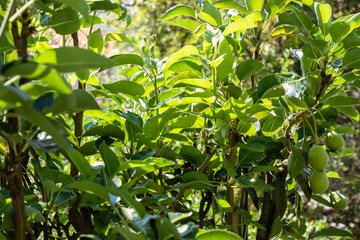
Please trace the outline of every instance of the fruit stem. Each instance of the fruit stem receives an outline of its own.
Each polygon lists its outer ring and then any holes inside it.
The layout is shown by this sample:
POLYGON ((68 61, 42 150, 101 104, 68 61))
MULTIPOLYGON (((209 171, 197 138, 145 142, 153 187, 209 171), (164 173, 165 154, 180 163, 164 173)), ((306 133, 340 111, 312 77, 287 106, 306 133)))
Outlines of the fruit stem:
POLYGON ((308 125, 315 139, 316 144, 318 144, 318 140, 317 133, 314 132, 314 130, 308 120, 304 117, 304 119, 308 125))
POLYGON ((311 114, 312 118, 313 118, 314 124, 315 135, 314 138, 315 136, 316 145, 318 145, 318 137, 317 126, 316 119, 314 115, 315 114, 311 114))

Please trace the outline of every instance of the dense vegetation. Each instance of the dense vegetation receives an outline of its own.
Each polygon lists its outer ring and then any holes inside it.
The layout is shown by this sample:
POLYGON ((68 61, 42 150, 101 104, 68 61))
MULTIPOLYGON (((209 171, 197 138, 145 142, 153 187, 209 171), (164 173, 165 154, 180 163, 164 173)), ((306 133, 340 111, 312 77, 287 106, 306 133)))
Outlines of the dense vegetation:
MULTIPOLYGON (((349 203, 336 167, 340 161, 359 151, 344 140, 357 134, 354 127, 359 120, 357 93, 360 86, 360 31, 360 13, 349 14, 344 10, 333 14, 332 5, 311 0, 247 0, 185 1, 179 5, 172 5, 157 19, 159 8, 154 8, 152 17, 143 21, 145 26, 153 25, 161 34, 141 37, 140 27, 132 34, 106 31, 140 20, 132 19, 124 1, 46 0, 8 0, 1 2, 0 50, 1 54, 0 99, 2 118, 0 122, 0 239, 206 239, 309 239, 323 237, 357 238, 359 226, 329 226, 318 221, 316 212, 306 210, 316 203, 341 214, 349 203), (114 25, 106 29, 107 21, 114 25), (178 38, 171 38, 172 30, 178 38)), ((162 1, 140 1, 160 7, 162 1)), ((348 4, 349 11, 359 5, 348 4)))

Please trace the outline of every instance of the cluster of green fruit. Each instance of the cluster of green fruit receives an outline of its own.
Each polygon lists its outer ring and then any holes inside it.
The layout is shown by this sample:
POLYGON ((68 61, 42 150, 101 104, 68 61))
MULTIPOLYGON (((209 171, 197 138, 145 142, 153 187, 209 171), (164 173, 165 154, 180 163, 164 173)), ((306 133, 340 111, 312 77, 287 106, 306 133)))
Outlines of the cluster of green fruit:
MULTIPOLYGON (((310 186, 314 194, 319 194, 325 192, 329 187, 329 181, 327 175, 324 171, 324 169, 328 162, 329 158, 328 154, 323 147, 318 145, 314 145, 310 150, 308 155, 309 163, 310 167, 314 170, 310 178, 310 186)), ((331 150, 335 152, 341 150, 345 145, 343 137, 339 133, 332 131, 327 134, 326 139, 326 146, 331 150)), ((332 207, 336 210, 342 210, 346 208, 348 202, 346 198, 342 194, 338 192, 334 192, 330 191, 330 200, 332 207)))
MULTIPOLYGON (((310 186, 314 194, 320 194, 328 190, 329 186, 329 180, 326 173, 325 173, 324 169, 327 164, 329 159, 329 155, 323 147, 318 145, 314 145, 310 150, 308 156, 308 162, 313 171, 312 175, 310 177, 310 186)), ((345 145, 343 137, 339 133, 332 131, 327 134, 326 139, 326 145, 330 150, 335 152, 341 150, 345 145)), ((334 209, 338 210, 342 210, 346 208, 348 202, 346 198, 342 194, 338 192, 334 192, 330 191, 330 201, 334 209)))

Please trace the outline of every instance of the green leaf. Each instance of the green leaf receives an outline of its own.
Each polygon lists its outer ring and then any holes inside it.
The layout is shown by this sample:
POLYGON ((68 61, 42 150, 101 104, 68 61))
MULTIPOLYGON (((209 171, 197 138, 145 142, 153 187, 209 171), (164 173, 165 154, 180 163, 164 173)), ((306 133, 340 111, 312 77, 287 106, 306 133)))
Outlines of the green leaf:
POLYGON ((205 160, 206 156, 203 154, 196 148, 192 146, 185 145, 183 146, 182 147, 180 153, 180 157, 186 161, 187 162, 189 162, 196 166, 200 166, 203 162, 205 160))
POLYGON ((332 207, 332 204, 327 200, 318 195, 314 195, 314 193, 311 197, 312 199, 323 205, 330 207, 332 207))
POLYGON ((69 156, 72 162, 82 175, 87 179, 88 179, 91 177, 92 177, 94 171, 93 170, 91 167, 90 163, 88 161, 80 152, 73 148, 69 154, 69 156))
POLYGON ((233 211, 229 203, 225 200, 220 198, 214 197, 218 205, 221 210, 221 211, 226 212, 231 212, 233 211))
MULTIPOLYGON (((178 73, 183 73, 185 77, 185 74, 190 72, 192 74, 190 75, 200 76, 202 77, 203 75, 201 67, 196 62, 189 60, 179 60, 169 67, 168 71, 165 72, 165 75, 169 75, 173 73, 171 72, 178 73)), ((170 84, 177 81, 173 81, 175 80, 178 80, 183 78, 181 77, 173 77, 168 83, 170 84)))
POLYGON ((242 112, 238 109, 237 110, 234 106, 233 110, 234 112, 237 116, 240 121, 247 123, 252 123, 257 121, 257 118, 249 116, 246 114, 242 112))
POLYGON ((116 92, 130 95, 135 96, 141 96, 145 93, 145 89, 139 84, 131 81, 124 80, 122 81, 118 81, 114 83, 108 84, 103 84, 103 87, 108 90, 116 92))
POLYGON ((199 128, 203 127, 205 123, 205 119, 199 116, 193 115, 185 115, 175 119, 170 122, 170 126, 172 129, 177 128, 199 128))
POLYGON ((84 136, 107 136, 117 138, 121 140, 124 140, 125 138, 125 134, 123 130, 118 126, 116 125, 108 124, 106 125, 98 126, 94 126, 87 130, 83 135, 84 136))
POLYGON ((303 54, 312 59, 318 59, 320 58, 328 55, 330 51, 331 47, 328 43, 328 42, 321 40, 312 40, 307 44, 305 44, 302 48, 303 54))
POLYGON ((334 107, 345 107, 356 106, 360 105, 360 103, 356 100, 350 97, 341 95, 337 95, 339 96, 335 96, 324 101, 324 108, 325 106, 334 107))
POLYGON ((92 109, 99 109, 99 107, 93 96, 92 96, 87 92, 85 90, 77 89, 78 90, 74 90, 71 94, 64 94, 60 95, 56 98, 55 98, 53 106, 53 114, 55 115, 63 113, 74 113, 92 109))
POLYGON ((334 228, 327 228, 319 231, 313 236, 316 237, 343 237, 353 239, 355 239, 355 237, 349 232, 345 230, 334 228))
POLYGON ((273 240, 277 239, 281 236, 282 230, 282 223, 280 217, 277 217, 274 221, 271 228, 270 235, 270 239, 273 240))
POLYGON ((232 72, 233 62, 233 56, 232 51, 230 45, 227 40, 223 37, 220 38, 218 52, 219 50, 218 55, 224 55, 223 60, 217 67, 217 81, 220 82, 227 78, 230 73, 232 72))
POLYGON ((222 17, 220 11, 215 7, 207 2, 205 2, 203 6, 202 10, 199 14, 199 17, 203 20, 214 26, 218 26, 222 25, 222 17))
POLYGON ((222 9, 220 8, 229 9, 234 9, 238 11, 239 13, 243 13, 247 12, 247 9, 242 5, 238 2, 234 0, 218 0, 216 1, 211 4, 217 8, 222 9))
POLYGON ((360 25, 360 14, 358 13, 353 15, 352 16, 352 17, 347 20, 347 23, 349 23, 351 27, 351 30, 355 30, 354 29, 359 27, 360 25))
POLYGON ((161 21, 167 21, 175 17, 184 15, 187 16, 194 18, 196 18, 195 11, 192 7, 186 5, 180 4, 181 5, 177 5, 171 8, 164 13, 165 14, 158 19, 161 21))
POLYGON ((198 235, 197 235, 195 239, 198 240, 220 240, 218 239, 225 240, 242 240, 242 238, 236 234, 229 231, 228 231, 216 229, 215 230, 211 230, 201 233, 198 235))
POLYGON ((287 98, 288 100, 288 101, 293 108, 299 110, 307 109, 308 107, 305 102, 305 101, 302 100, 296 97, 291 97, 287 98))
MULTIPOLYGON (((95 0, 97 1, 93 1, 90 3, 91 9, 91 11, 103 10, 117 14, 119 17, 118 21, 119 20, 126 18, 128 16, 127 9, 123 3, 118 1, 117 2, 113 2, 109 0, 95 0)), ((128 17, 127 25, 129 25, 129 19, 128 17)))
POLYGON ((145 122, 144 130, 145 136, 153 140, 156 140, 160 135, 162 133, 168 122, 168 120, 166 116, 161 115, 157 115, 149 119, 145 122))
POLYGON ((353 48, 358 47, 360 46, 360 38, 354 31, 352 32, 351 32, 344 38, 342 42, 345 50, 349 50, 353 48))
POLYGON ((99 184, 92 181, 86 180, 79 180, 81 181, 76 181, 69 184, 69 187, 71 187, 84 192, 94 195, 104 200, 109 201, 109 191, 103 186, 99 184))
POLYGON ((145 217, 146 213, 146 210, 144 206, 139 202, 134 199, 128 192, 123 189, 115 188, 108 188, 109 192, 114 195, 119 196, 123 202, 124 202, 133 208, 138 213, 141 218, 145 217))
POLYGON ((279 168, 272 166, 259 166, 257 167, 251 168, 250 172, 252 173, 257 172, 279 172, 280 170, 279 168))
POLYGON ((116 231, 118 233, 126 240, 143 240, 147 239, 144 235, 143 233, 138 234, 131 231, 123 228, 121 227, 117 224, 115 224, 114 228, 114 232, 116 231))
POLYGON ((46 222, 46 220, 42 213, 38 210, 32 207, 26 206, 25 207, 25 212, 27 217, 27 221, 34 222, 32 221, 41 222, 46 222))
POLYGON ((182 79, 178 81, 172 86, 175 87, 193 87, 207 89, 211 89, 212 85, 212 84, 209 80, 203 79, 182 79))
POLYGON ((336 178, 340 179, 341 178, 337 172, 333 171, 329 171, 328 173, 327 171, 327 177, 330 178, 336 178))
POLYGON ((351 134, 356 135, 357 133, 357 131, 352 128, 344 126, 341 126, 341 125, 337 127, 336 126, 335 131, 341 134, 351 134))
POLYGON ((26 104, 21 107, 16 109, 16 114, 17 114, 23 118, 23 119, 28 121, 37 126, 51 136, 53 141, 54 141, 60 146, 66 149, 69 149, 69 145, 68 142, 63 134, 57 125, 54 124, 51 120, 44 116, 39 112, 33 109, 34 108, 30 105, 26 104))
POLYGON ((303 27, 303 25, 296 16, 296 15, 289 13, 281 13, 280 15, 279 13, 277 20, 274 25, 276 27, 278 27, 284 25, 290 25, 295 27, 299 27, 299 28, 303 27))
POLYGON ((360 118, 359 113, 356 109, 355 107, 337 107, 336 110, 337 110, 341 113, 345 114, 347 116, 352 120, 353 124, 357 124, 357 122, 358 122, 360 118))
POLYGON ((99 149, 101 157, 105 164, 105 170, 111 180, 115 174, 116 175, 118 173, 117 169, 119 168, 120 164, 119 158, 116 155, 107 145, 104 141, 100 145, 99 149))
POLYGON ((258 26, 262 21, 266 19, 267 15, 267 14, 261 11, 257 10, 253 11, 244 18, 250 20, 253 22, 258 26))
POLYGON ((112 56, 111 55, 110 59, 115 61, 116 62, 116 66, 120 65, 129 64, 137 65, 142 66, 144 65, 144 62, 141 56, 134 54, 120 54, 112 56))
POLYGON ((262 11, 263 6, 264 2, 264 0, 244 0, 246 6, 249 11, 258 10, 262 11))
POLYGON ((275 37, 285 36, 293 33, 296 29, 296 27, 290 26, 284 26, 276 28, 272 31, 271 36, 271 38, 277 38, 275 37))
POLYGON ((252 21, 248 19, 240 19, 228 25, 225 29, 223 33, 224 36, 226 36, 234 32, 244 32, 248 29, 254 28, 258 26, 252 21))
POLYGON ((84 16, 87 21, 89 21, 89 8, 85 0, 75 0, 77 1, 69 0, 54 0, 57 2, 63 3, 68 5, 74 9, 75 10, 79 12, 84 16))
POLYGON ((295 7, 293 7, 293 10, 295 14, 298 19, 310 34, 312 33, 313 26, 315 26, 311 20, 304 12, 300 10, 295 7))
POLYGON ((0 100, 1 100, 0 104, 1 108, 6 109, 11 108, 22 105, 24 103, 30 100, 30 98, 26 93, 21 91, 17 88, 13 86, 6 86, 0 85, 0 100))
POLYGON ((115 65, 114 61, 97 54, 90 50, 83 49, 76 47, 71 48, 69 47, 65 47, 61 48, 53 49, 40 53, 37 59, 37 62, 49 65, 54 67, 57 71, 62 72, 75 72, 91 68, 109 68, 115 65))
POLYGON ((306 166, 305 160, 304 159, 302 155, 296 147, 294 146, 289 142, 289 147, 290 147, 292 152, 291 153, 289 156, 288 161, 288 167, 289 175, 293 178, 297 177, 303 170, 306 166))
POLYGON ((133 45, 133 43, 129 38, 122 34, 116 33, 110 33, 108 34, 107 34, 105 38, 105 42, 111 41, 122 42, 126 42, 132 45, 133 45))
POLYGON ((196 47, 191 45, 186 45, 188 46, 185 46, 181 49, 169 57, 165 64, 165 65, 162 70, 163 71, 167 69, 173 64, 182 58, 186 56, 193 55, 199 56, 199 52, 196 47))
POLYGON ((104 44, 103 36, 101 32, 100 28, 95 31, 91 33, 88 39, 88 45, 89 49, 90 49, 96 53, 99 54, 102 52, 104 44))
POLYGON ((308 73, 306 77, 306 90, 308 94, 312 97, 314 97, 318 94, 320 87, 322 81, 321 72, 320 70, 317 71, 308 73))
POLYGON ((181 176, 182 180, 185 182, 191 182, 191 184, 189 184, 189 188, 190 187, 197 190, 208 189, 210 185, 209 181, 207 177, 204 173, 195 171, 191 171, 193 172, 188 172, 181 176))
POLYGON ((350 26, 348 23, 344 22, 337 22, 333 24, 332 25, 330 29, 330 33, 332 40, 336 43, 341 42, 343 38, 347 36, 347 35, 350 31, 350 26))
POLYGON ((343 58, 343 66, 344 66, 355 69, 360 69, 360 48, 354 48, 346 52, 344 57, 343 58))
POLYGON ((266 98, 277 97, 281 96, 285 94, 284 88, 283 88, 282 84, 293 82, 294 80, 295 75, 291 74, 272 74, 274 75, 269 75, 261 79, 258 85, 258 97, 261 98, 266 98))
POLYGON ((271 117, 265 121, 261 129, 264 135, 270 137, 276 135, 280 130, 281 129, 284 122, 284 119, 280 117, 273 116, 271 117))
POLYGON ((270 15, 270 19, 273 19, 276 15, 277 13, 281 12, 286 5, 292 1, 290 0, 269 0, 267 3, 266 8, 268 12, 270 15))
POLYGON ((239 80, 242 81, 247 79, 260 71, 264 68, 264 64, 261 62, 254 60, 250 60, 247 60, 240 62, 236 68, 236 73, 239 80))
POLYGON ((51 20, 51 23, 52 27, 56 32, 57 33, 62 35, 71 34, 77 31, 81 25, 81 21, 80 20, 77 12, 70 8, 63 8, 65 9, 60 9, 53 12, 51 20))
POLYGON ((38 80, 44 83, 61 94, 65 94, 72 93, 68 83, 62 78, 56 70, 48 66, 29 61, 16 60, 16 61, 9 63, 2 68, 1 73, 6 77, 12 77, 18 75, 28 78, 32 80, 38 80))
POLYGON ((263 144, 265 144, 260 138, 256 137, 252 137, 248 140, 247 144, 240 144, 240 149, 238 157, 239 157, 239 164, 244 164, 256 161, 263 155, 266 150, 266 146, 263 144))
POLYGON ((360 74, 355 72, 349 72, 347 73, 346 73, 342 75, 335 79, 334 83, 335 85, 339 85, 352 81, 360 80, 360 74))
POLYGON ((323 4, 316 2, 315 2, 314 6, 318 24, 321 30, 325 37, 329 34, 332 20, 332 9, 330 5, 328 4, 323 4))
POLYGON ((193 32, 201 25, 200 23, 193 20, 187 19, 180 19, 178 20, 168 21, 168 23, 174 26, 181 27, 185 29, 189 30, 193 32))
POLYGON ((243 176, 239 178, 237 178, 234 180, 238 183, 241 188, 251 188, 264 190, 268 190, 270 191, 275 190, 275 187, 272 186, 261 181, 257 181, 253 178, 249 176, 243 176))

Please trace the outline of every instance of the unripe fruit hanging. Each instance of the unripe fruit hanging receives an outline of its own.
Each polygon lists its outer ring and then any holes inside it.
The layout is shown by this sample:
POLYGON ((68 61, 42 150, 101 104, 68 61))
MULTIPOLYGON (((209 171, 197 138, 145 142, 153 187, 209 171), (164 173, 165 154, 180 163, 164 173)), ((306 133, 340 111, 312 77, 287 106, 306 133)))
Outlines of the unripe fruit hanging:
POLYGON ((332 205, 332 207, 336 210, 340 211, 344 210, 347 206, 348 205, 348 201, 345 196, 338 192, 331 192, 330 195, 330 201, 332 205))
POLYGON ((329 185, 329 181, 327 176, 325 172, 323 171, 321 171, 315 170, 312 174, 310 178, 310 188, 311 188, 313 193, 315 194, 319 194, 324 192, 328 189, 329 185))
POLYGON ((317 170, 323 170, 327 164, 328 163, 329 157, 327 153, 324 148, 318 145, 315 145, 310 149, 308 157, 309 161, 309 165, 314 169, 317 170))
POLYGON ((338 133, 334 131, 332 131, 328 133, 326 137, 326 143, 327 147, 331 149, 331 150, 337 152, 335 151, 341 150, 344 146, 345 144, 344 139, 341 134, 338 133))

